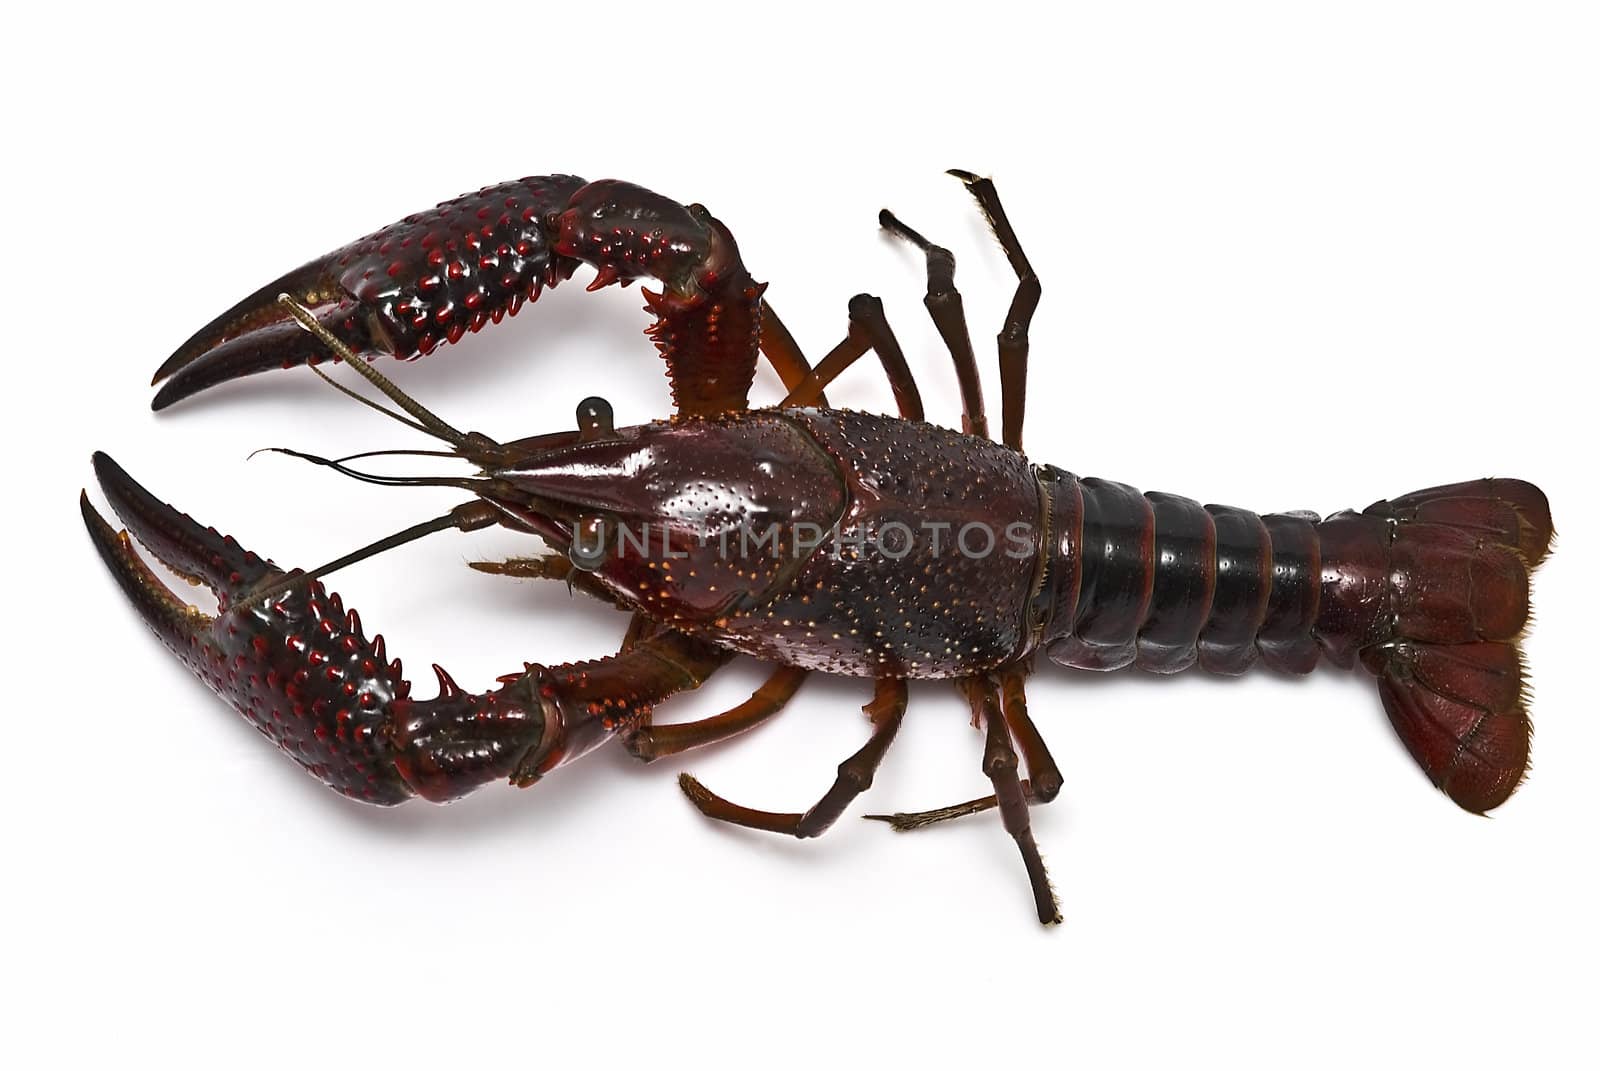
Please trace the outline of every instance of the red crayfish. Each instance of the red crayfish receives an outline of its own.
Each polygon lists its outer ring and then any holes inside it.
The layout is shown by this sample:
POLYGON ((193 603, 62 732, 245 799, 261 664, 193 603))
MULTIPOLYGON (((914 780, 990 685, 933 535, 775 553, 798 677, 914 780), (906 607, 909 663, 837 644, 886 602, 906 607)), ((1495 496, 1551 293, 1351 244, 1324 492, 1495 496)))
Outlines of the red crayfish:
POLYGON ((127 531, 115 532, 83 498, 84 521, 105 562, 156 635, 200 678, 312 774, 347 796, 377 804, 452 800, 493 779, 525 786, 615 736, 645 761, 728 738, 778 713, 810 671, 872 678, 871 736, 811 808, 776 814, 729 803, 685 774, 682 789, 708 817, 803 838, 822 834, 869 785, 906 712, 908 678, 952 679, 985 732, 983 765, 994 795, 929 812, 880 816, 903 830, 997 806, 1022 854, 1041 922, 1060 918, 1029 824, 1029 806, 1054 800, 1063 781, 1026 709, 1023 685, 1039 654, 1066 667, 1240 674, 1257 663, 1303 675, 1323 660, 1371 672, 1395 730, 1435 784, 1466 810, 1484 812, 1507 800, 1525 773, 1530 733, 1518 642, 1529 615, 1529 574, 1546 556, 1553 531, 1546 496, 1525 481, 1489 479, 1432 488, 1321 519, 1306 512, 1265 516, 1032 464, 1021 451, 1028 332, 1041 287, 988 179, 954 171, 976 199, 1019 280, 998 343, 1003 393, 999 440, 991 439, 952 256, 885 211, 880 224, 926 253, 928 309, 957 369, 964 411, 960 433, 925 422, 915 379, 875 297, 852 299, 845 338, 813 368, 764 299, 728 230, 699 205, 683 205, 631 184, 550 174, 489 187, 405 219, 281 277, 201 329, 156 372, 158 409, 225 380, 273 368, 342 359, 403 411, 386 410, 477 467, 470 477, 382 477, 302 454, 368 481, 457 486, 473 496, 457 509, 310 572, 285 571, 158 501, 104 454, 94 456, 97 479, 127 531), (497 525, 540 537, 554 553, 476 566, 494 573, 557 579, 634 615, 618 654, 562 666, 527 665, 485 693, 462 690, 441 670, 437 697, 417 700, 400 667, 318 578, 331 569, 429 532, 497 525), (399 390, 367 362, 380 354, 413 359, 517 311, 586 264, 598 270, 590 289, 650 276, 662 289, 643 292, 678 410, 671 421, 618 429, 600 398, 581 403, 575 429, 503 443, 453 428, 399 390), (700 684, 738 653, 773 664, 772 677, 742 706, 687 724, 654 724, 657 703, 700 684), (826 385, 870 350, 888 375, 900 413, 892 418, 828 408, 826 385), (176 598, 135 553, 134 538, 179 575, 210 585, 220 601, 215 618, 176 598), (746 398, 763 354, 790 392, 777 408, 749 409, 746 398))

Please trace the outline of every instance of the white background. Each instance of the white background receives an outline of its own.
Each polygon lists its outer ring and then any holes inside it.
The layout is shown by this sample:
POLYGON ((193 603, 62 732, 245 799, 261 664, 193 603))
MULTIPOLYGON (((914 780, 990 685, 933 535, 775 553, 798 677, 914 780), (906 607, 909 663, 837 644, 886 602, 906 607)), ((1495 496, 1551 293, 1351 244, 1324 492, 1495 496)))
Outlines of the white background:
MULTIPOLYGON (((6 63, 7 651, 4 956, 8 1056, 21 1066, 156 1057, 170 1063, 612 1066, 1313 1066, 1594 1067, 1597 984, 1594 391, 1599 183, 1595 22, 1587 4, 1011 5, 993 2, 889 17, 856 5, 483 6, 152 9, 14 14, 6 63), (1463 815, 1429 787, 1389 729, 1367 677, 1110 679, 1043 668, 1030 702, 1067 778, 1061 801, 1034 816, 1067 920, 1052 933, 1036 926, 1016 852, 993 815, 908 837, 848 817, 818 843, 709 826, 677 793, 682 768, 742 803, 803 808, 865 737, 863 682, 815 679, 780 720, 744 741, 646 768, 610 749, 524 793, 494 786, 451 808, 366 809, 329 794, 256 736, 148 637, 95 558, 76 515, 91 449, 106 448, 152 489, 281 562, 309 565, 438 511, 452 496, 362 486, 252 448, 281 443, 324 453, 420 443, 300 372, 262 375, 153 416, 147 377, 191 331, 246 292, 307 258, 458 191, 542 170, 625 177, 714 210, 813 358, 838 339, 851 293, 882 294, 937 420, 957 418, 953 375, 921 307, 921 262, 874 226, 883 205, 954 249, 995 415, 992 345, 1012 282, 949 166, 993 173, 1045 288, 1033 335, 1029 452, 1075 471, 1255 508, 1335 510, 1436 483, 1496 474, 1532 478, 1548 491, 1563 538, 1537 585, 1535 764, 1525 788, 1490 820, 1463 815)), ((504 438, 569 426, 578 399, 603 392, 630 424, 668 412, 635 290, 588 295, 572 284, 504 326, 391 374, 449 420, 504 438)), ((513 536, 440 536, 341 574, 336 585, 422 678, 435 660, 472 688, 521 665, 613 650, 623 619, 559 590, 472 574, 464 560, 528 549, 513 536)), ((926 685, 861 812, 933 806, 983 792, 979 741, 949 686, 926 685)), ((760 674, 742 664, 664 714, 699 716, 743 699, 760 674)), ((836 402, 886 410, 881 374, 863 364, 832 394, 836 402)))

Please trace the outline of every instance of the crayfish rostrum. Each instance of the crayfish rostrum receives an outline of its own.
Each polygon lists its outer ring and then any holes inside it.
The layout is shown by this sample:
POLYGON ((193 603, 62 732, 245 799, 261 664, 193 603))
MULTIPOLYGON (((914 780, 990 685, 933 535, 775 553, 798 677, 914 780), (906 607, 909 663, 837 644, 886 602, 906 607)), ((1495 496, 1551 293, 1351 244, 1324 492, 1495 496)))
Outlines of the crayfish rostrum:
POLYGON ((95 455, 96 477, 127 531, 115 532, 83 498, 84 519, 103 558, 156 635, 208 685, 317 778, 346 795, 377 804, 453 799, 490 780, 525 786, 615 736, 646 761, 728 738, 776 714, 812 671, 872 679, 871 735, 813 807, 793 814, 733 805, 685 774, 683 791, 708 817, 803 838, 823 833, 867 787, 906 714, 908 678, 952 679, 986 735, 982 762, 994 795, 927 812, 878 816, 905 830, 997 806, 1024 859, 1041 922, 1060 918, 1029 824, 1029 806, 1055 799, 1063 781, 1025 707, 1024 683, 1039 657, 1072 668, 1241 673, 1256 664, 1306 674, 1321 661, 1370 671, 1398 735, 1436 785, 1468 811, 1489 811, 1513 793, 1526 767, 1530 734, 1518 641, 1528 618, 1528 575, 1546 555, 1553 531, 1546 497, 1532 484, 1498 478, 1436 487, 1323 519, 1304 513, 1266 515, 1154 493, 1032 462, 1021 451, 1028 330, 1041 287, 988 179, 953 171, 974 195, 1019 280, 998 344, 1003 396, 999 439, 991 437, 951 255, 885 211, 879 223, 927 254, 927 307, 954 362, 964 407, 961 432, 927 423, 912 372, 875 297, 852 299, 845 338, 812 368, 744 266, 731 233, 701 206, 680 204, 628 183, 550 174, 485 188, 394 224, 277 279, 200 330, 156 372, 158 410, 221 381, 273 368, 342 360, 400 408, 388 411, 477 467, 470 477, 382 478, 311 456, 366 480, 456 486, 473 496, 453 511, 309 572, 281 569, 156 500, 106 455, 95 455), (620 652, 588 662, 526 666, 486 692, 465 691, 439 670, 439 695, 417 700, 399 665, 318 577, 336 567, 428 532, 496 525, 539 537, 552 553, 476 566, 505 575, 558 579, 633 614, 620 652), (515 312, 586 264, 598 272, 589 289, 651 277, 662 287, 644 294, 677 409, 668 422, 617 429, 603 399, 581 403, 576 428, 506 443, 455 430, 368 365, 375 356, 418 357, 515 312), (742 706, 695 722, 658 726, 651 713, 668 696, 695 688, 738 653, 772 664, 771 678, 742 706), (894 418, 828 408, 826 385, 870 350, 886 372, 900 412, 894 418), (134 539, 173 570, 216 590, 219 612, 207 616, 173 595, 135 553, 134 539), (777 408, 749 409, 746 398, 763 354, 790 392, 777 408))

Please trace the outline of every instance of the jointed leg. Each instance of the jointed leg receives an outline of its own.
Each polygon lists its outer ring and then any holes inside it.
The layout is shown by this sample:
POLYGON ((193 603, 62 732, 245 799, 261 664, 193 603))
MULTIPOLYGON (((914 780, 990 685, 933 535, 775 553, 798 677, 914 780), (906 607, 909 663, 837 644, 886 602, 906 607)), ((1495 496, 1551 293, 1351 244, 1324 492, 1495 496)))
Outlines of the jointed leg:
POLYGON ((698 809, 708 817, 742 826, 805 838, 818 836, 832 825, 854 799, 870 787, 876 770, 899 728, 906 710, 907 690, 905 680, 884 678, 877 681, 874 699, 864 708, 875 727, 868 742, 856 753, 839 765, 835 782, 816 804, 803 813, 777 813, 754 810, 734 804, 708 790, 689 774, 680 775, 680 786, 698 809))
POLYGON ((815 367, 803 382, 792 388, 787 398, 781 403, 784 407, 818 405, 823 389, 870 349, 877 354, 891 385, 901 416, 910 420, 922 420, 924 412, 919 392, 903 353, 886 320, 881 300, 868 294, 857 294, 849 303, 849 327, 846 338, 815 367))
POLYGON ((781 711, 796 692, 808 673, 796 667, 782 667, 773 673, 747 701, 723 713, 686 723, 657 725, 648 719, 624 741, 629 751, 645 762, 725 740, 754 728, 781 711))
POLYGON ((437 801, 454 798, 487 781, 507 778, 518 788, 532 784, 553 769, 574 760, 649 716, 652 707, 679 692, 695 689, 732 658, 731 653, 684 634, 668 630, 614 656, 555 666, 528 665, 522 673, 500 678, 501 688, 478 695, 462 691, 440 670, 440 696, 431 700, 396 699, 390 706, 388 738, 394 750, 393 761, 408 784, 422 797, 437 801))
POLYGON ((893 234, 910 242, 925 253, 927 266, 927 291, 924 302, 954 362, 963 400, 963 430, 969 434, 988 438, 989 432, 975 356, 964 314, 962 298, 954 283, 955 259, 949 250, 935 245, 901 221, 887 208, 880 212, 880 225, 893 234))
POLYGON ((1025 691, 1025 683, 1028 670, 1024 667, 1016 667, 997 674, 1001 689, 1002 711, 1007 727, 1021 750, 1023 762, 1029 775, 1033 799, 1040 803, 1049 803, 1058 796, 1063 784, 1062 775, 1041 735, 1028 715, 1025 691))
MULTIPOLYGON (((800 347, 769 303, 763 303, 760 339, 760 349, 779 376, 786 390, 791 391, 805 381, 812 371, 811 367, 800 347)), ((813 404, 826 407, 826 398, 818 391, 813 404)))
MULTIPOLYGON (((1029 804, 1046 804, 1057 798, 1063 783, 1063 778, 1041 735, 1027 713, 1024 686, 1026 670, 1018 668, 1000 672, 1002 712, 1009 731, 1021 750, 1022 759, 1029 776, 1020 782, 1024 797, 1029 804)), ((976 814, 994 808, 998 802, 996 796, 992 794, 956 804, 919 812, 865 815, 867 819, 886 822, 897 832, 911 831, 941 822, 976 814)))
POLYGON ((1017 844, 1024 861, 1041 923, 1049 924, 1061 922, 1058 906, 1036 843, 1032 835, 1028 807, 1017 774, 1018 759, 1002 714, 999 693, 993 681, 986 677, 972 677, 962 682, 962 687, 986 729, 986 743, 982 768, 992 782, 1005 827, 1017 844))
POLYGON ((954 169, 948 173, 962 180, 977 201, 1019 280, 1005 323, 997 338, 1002 382, 1002 442, 1015 449, 1021 449, 1026 389, 1026 373, 1029 345, 1028 330, 1041 295, 1040 284, 1007 218, 991 180, 968 172, 954 169))

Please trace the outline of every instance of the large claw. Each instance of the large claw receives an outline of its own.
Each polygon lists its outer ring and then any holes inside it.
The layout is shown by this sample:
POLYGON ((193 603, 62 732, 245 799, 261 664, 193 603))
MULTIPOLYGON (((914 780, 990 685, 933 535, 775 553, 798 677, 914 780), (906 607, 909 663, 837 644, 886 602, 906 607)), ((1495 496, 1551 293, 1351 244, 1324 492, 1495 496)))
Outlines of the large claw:
POLYGON ((287 292, 358 353, 412 358, 517 312, 523 302, 572 274, 579 261, 554 253, 549 238, 551 220, 564 209, 585 180, 569 175, 546 175, 489 186, 408 217, 284 275, 233 306, 193 335, 157 370, 153 382, 167 381, 151 403, 158 410, 217 383, 257 372, 315 362, 328 356, 275 300, 287 292))
POLYGON ((548 699, 549 671, 531 666, 496 691, 476 696, 458 690, 441 669, 439 698, 414 702, 398 661, 387 661, 382 638, 366 639, 357 614, 318 581, 267 592, 286 573, 212 529, 207 529, 155 498, 105 454, 95 454, 94 465, 101 488, 128 530, 117 533, 82 496, 83 518, 102 557, 150 628, 198 677, 308 771, 344 795, 378 804, 396 804, 415 794, 434 800, 452 799, 487 781, 515 777, 531 781, 540 760, 555 747, 561 724, 560 710, 548 699), (134 551, 133 538, 182 577, 207 584, 218 595, 219 615, 212 618, 174 595, 134 551))
POLYGON ((274 368, 317 362, 330 356, 276 299, 287 293, 359 355, 415 358, 511 314, 588 263, 597 273, 590 289, 650 276, 664 281, 664 290, 645 299, 657 322, 648 330, 667 363, 676 404, 683 413, 716 413, 744 408, 756 365, 764 286, 753 283, 726 228, 699 206, 687 206, 630 183, 606 180, 586 184, 574 175, 547 175, 491 186, 412 216, 286 274, 240 302, 189 338, 157 371, 154 382, 166 381, 151 403, 155 410, 223 381, 274 368))

